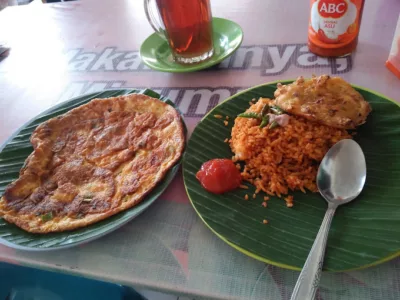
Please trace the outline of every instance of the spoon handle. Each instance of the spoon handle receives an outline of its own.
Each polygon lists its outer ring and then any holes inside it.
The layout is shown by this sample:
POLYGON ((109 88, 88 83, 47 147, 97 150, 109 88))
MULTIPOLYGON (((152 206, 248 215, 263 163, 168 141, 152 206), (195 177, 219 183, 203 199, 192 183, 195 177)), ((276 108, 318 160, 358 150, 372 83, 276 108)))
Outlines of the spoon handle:
POLYGON ((335 212, 337 206, 329 203, 325 216, 318 233, 311 250, 300 274, 291 297, 291 300, 313 300, 315 296, 319 283, 323 262, 327 239, 331 222, 335 212))

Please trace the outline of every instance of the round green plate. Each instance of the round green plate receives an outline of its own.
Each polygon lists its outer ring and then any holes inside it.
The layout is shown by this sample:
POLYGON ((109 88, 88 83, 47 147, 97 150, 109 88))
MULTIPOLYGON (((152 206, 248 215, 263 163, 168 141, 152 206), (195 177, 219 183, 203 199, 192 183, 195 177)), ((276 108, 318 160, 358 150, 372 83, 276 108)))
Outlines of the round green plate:
MULTIPOLYGON (((145 198, 140 204, 100 222, 91 225, 87 227, 68 232, 52 233, 43 235, 30 233, 23 230, 13 224, 8 223, 4 219, 0 218, 0 243, 16 249, 40 251, 67 248, 91 241, 115 230, 130 221, 141 213, 151 205, 161 194, 167 187, 177 173, 180 163, 179 163, 169 170, 164 178, 145 198)), ((29 140, 32 133, 39 124, 51 118, 65 113, 74 108, 86 103, 95 98, 106 98, 135 93, 138 94, 144 94, 161 100, 172 106, 175 106, 171 101, 150 90, 120 89, 118 90, 110 90, 84 95, 62 103, 50 109, 36 117, 21 128, 0 147, 0 195, 2 195, 7 185, 17 178, 26 158, 33 150, 29 140)))
MULTIPOLYGON (((264 195, 261 193, 253 200, 254 187, 250 185, 248 190, 240 189, 221 195, 210 194, 202 188, 195 175, 203 163, 213 158, 230 158, 232 153, 228 144, 223 141, 229 137, 236 115, 248 109, 250 99, 262 97, 273 97, 277 82, 273 82, 249 89, 233 96, 213 109, 196 127, 189 141, 183 162, 183 173, 186 190, 194 208, 207 226, 218 236, 230 245, 242 252, 261 261, 281 267, 296 270, 301 270, 318 231, 327 207, 325 200, 317 193, 294 193, 295 204, 293 208, 287 208, 284 200, 272 196, 266 209, 262 205, 264 195), (215 114, 230 116, 229 125, 224 127, 223 120, 215 118, 215 114), (245 193, 249 195, 249 201, 244 200, 245 193), (264 219, 268 220, 270 224, 262 224, 264 219)), ((372 91, 359 87, 355 87, 371 105, 373 110, 366 123, 359 128, 355 137, 365 153, 367 164, 367 179, 365 187, 358 199, 338 209, 333 221, 329 236, 324 267, 328 271, 342 271, 363 268, 386 261, 399 255, 400 245, 400 109, 398 104, 372 91)), ((292 81, 280 81, 286 83, 292 81)))
POLYGON ((241 27, 234 22, 221 18, 213 18, 213 29, 214 35, 213 39, 214 43, 214 55, 209 59, 201 63, 185 65, 176 63, 173 59, 168 43, 156 33, 154 33, 147 38, 143 43, 140 49, 140 56, 144 63, 151 68, 159 71, 179 73, 180 72, 191 72, 207 68, 219 63, 233 53, 240 45, 243 39, 243 33, 241 27))

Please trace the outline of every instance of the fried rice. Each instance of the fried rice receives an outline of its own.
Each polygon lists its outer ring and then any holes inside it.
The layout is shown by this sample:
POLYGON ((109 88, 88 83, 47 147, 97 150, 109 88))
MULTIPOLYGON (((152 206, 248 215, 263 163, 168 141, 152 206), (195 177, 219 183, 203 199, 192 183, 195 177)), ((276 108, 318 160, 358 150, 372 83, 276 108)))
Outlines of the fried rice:
MULTIPOLYGON (((319 164, 330 147, 342 139, 352 138, 350 134, 344 129, 339 129, 316 123, 297 116, 290 116, 287 126, 270 129, 268 127, 260 128, 260 120, 237 117, 232 130, 230 145, 234 153, 233 162, 244 161, 245 165, 241 173, 243 180, 250 182, 256 187, 256 193, 263 191, 268 194, 280 197, 287 194, 291 191, 299 190, 305 193, 306 191, 317 192, 316 177, 319 164)), ((258 102, 252 105, 246 112, 253 112, 260 113, 265 104, 272 103, 271 99, 261 98, 258 102)), ((286 202, 290 203, 294 200, 292 196, 285 197, 286 202)))

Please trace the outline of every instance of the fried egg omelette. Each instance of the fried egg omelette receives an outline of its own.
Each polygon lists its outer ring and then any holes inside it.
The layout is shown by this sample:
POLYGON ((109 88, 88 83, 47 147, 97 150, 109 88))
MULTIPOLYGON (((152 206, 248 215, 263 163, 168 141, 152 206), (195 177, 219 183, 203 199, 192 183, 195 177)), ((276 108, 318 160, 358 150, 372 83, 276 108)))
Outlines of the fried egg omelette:
POLYGON ((27 159, 18 179, 9 185, 0 201, 0 215, 6 220, 29 232, 38 233, 58 232, 76 229, 97 222, 136 205, 161 181, 169 169, 177 163, 183 153, 185 142, 183 126, 179 113, 171 106, 159 100, 141 94, 132 94, 106 99, 94 99, 88 103, 43 123, 36 128, 31 137, 34 150, 27 159))
POLYGON ((352 86, 340 77, 332 77, 328 75, 323 75, 306 80, 300 76, 295 82, 286 85, 278 84, 277 89, 274 94, 275 96, 275 103, 285 111, 291 114, 303 117, 309 120, 332 127, 343 129, 354 129, 365 122, 368 115, 371 111, 369 103, 365 101, 361 94, 355 90, 352 86))

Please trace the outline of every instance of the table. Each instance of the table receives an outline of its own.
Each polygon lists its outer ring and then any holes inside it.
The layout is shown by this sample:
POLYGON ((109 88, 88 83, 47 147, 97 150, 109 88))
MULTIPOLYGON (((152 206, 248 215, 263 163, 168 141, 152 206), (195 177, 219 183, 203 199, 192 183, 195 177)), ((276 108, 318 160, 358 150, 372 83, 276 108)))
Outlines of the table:
MULTIPOLYGON (((235 54, 219 65, 208 70, 187 74, 172 74, 153 71, 143 65, 138 54, 139 45, 153 31, 145 19, 142 0, 87 0, 83 1, 43 5, 36 3, 20 7, 9 7, 0 13, 0 41, 6 41, 11 49, 8 57, 0 58, 0 108, 3 113, 0 122, 0 143, 31 118, 55 104, 81 94, 110 88, 129 87, 140 88, 149 87, 170 98, 184 114, 190 133, 201 117, 217 103, 243 89, 266 82, 324 73, 339 74, 352 83, 373 89, 399 101, 400 81, 384 67, 400 9, 400 2, 396 0, 366 1, 358 50, 352 56, 334 59, 319 58, 309 53, 306 46, 309 7, 307 1, 245 0, 239 1, 211 0, 213 15, 230 19, 241 25, 245 34, 242 46, 235 54)), ((0 261, 80 275, 123 284, 209 299, 289 299, 299 273, 278 268, 247 257, 226 245, 209 231, 195 214, 184 191, 182 177, 180 173, 164 194, 150 209, 121 229, 98 240, 72 249, 42 253, 18 251, 0 245, 0 261)), ((400 299, 400 258, 366 270, 336 274, 324 273, 317 299, 400 299)))

